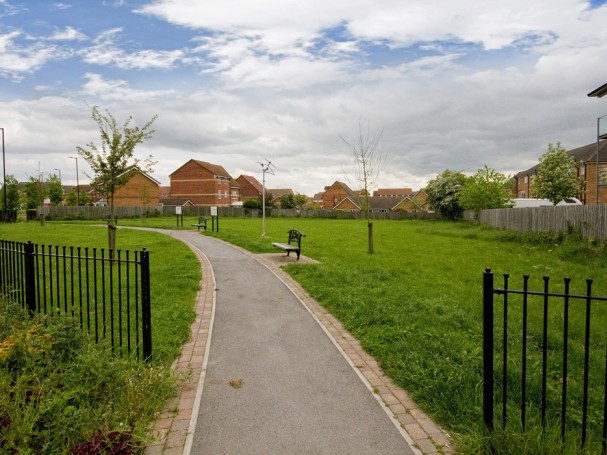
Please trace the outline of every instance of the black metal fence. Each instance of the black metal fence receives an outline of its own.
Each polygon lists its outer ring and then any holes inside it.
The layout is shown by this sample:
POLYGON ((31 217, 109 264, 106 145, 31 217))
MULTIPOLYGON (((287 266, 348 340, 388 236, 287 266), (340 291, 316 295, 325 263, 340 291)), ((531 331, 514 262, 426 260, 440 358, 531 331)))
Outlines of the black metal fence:
POLYGON ((139 358, 149 359, 152 353, 149 260, 149 252, 145 250, 131 252, 118 250, 114 251, 104 249, 43 245, 0 240, 0 296, 21 304, 31 314, 46 314, 51 316, 69 314, 79 319, 81 329, 90 335, 97 343, 108 342, 117 354, 133 353, 139 358))
POLYGON ((592 431, 593 440, 601 442, 602 454, 606 454, 607 432, 607 354, 605 350, 605 327, 597 321, 604 320, 607 306, 598 304, 607 298, 592 295, 592 279, 586 279, 586 294, 577 295, 570 292, 571 279, 565 278, 562 285, 553 286, 563 290, 550 292, 549 277, 543 276, 543 291, 529 291, 529 275, 523 275, 523 289, 509 289, 509 274, 503 274, 503 288, 494 288, 494 275, 489 267, 484 273, 483 298, 483 420, 488 429, 494 431, 494 414, 499 414, 504 428, 513 415, 509 407, 515 406, 516 422, 524 432, 531 414, 544 433, 548 421, 560 428, 561 443, 565 444, 567 437, 579 437, 579 445, 583 450, 592 431), (502 310, 494 313, 495 295, 500 296, 502 310), (602 313, 596 322, 591 318, 591 314, 602 313), (499 364, 494 371, 494 359, 499 364))

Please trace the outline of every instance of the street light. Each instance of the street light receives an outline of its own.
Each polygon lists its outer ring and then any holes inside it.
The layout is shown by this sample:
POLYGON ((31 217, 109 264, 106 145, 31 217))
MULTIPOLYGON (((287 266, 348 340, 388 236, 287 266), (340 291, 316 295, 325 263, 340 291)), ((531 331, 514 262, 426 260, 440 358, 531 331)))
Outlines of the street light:
POLYGON ((597 133, 596 156, 596 172, 595 170, 596 176, 596 191, 595 198, 596 196, 595 204, 598 205, 599 203, 599 157, 600 143, 601 139, 607 139, 607 125, 603 126, 602 123, 604 124, 607 119, 607 114, 597 118, 597 133))
POLYGON ((75 159, 76 163, 76 169, 77 187, 77 206, 80 206, 80 201, 79 197, 80 193, 79 183, 78 164, 78 158, 76 157, 71 157, 71 156, 68 158, 75 159))
POLYGON ((2 131, 1 136, 2 134, 2 144, 3 166, 3 182, 4 204, 4 211, 8 210, 7 207, 7 200, 6 179, 6 166, 5 155, 4 134, 4 130, 3 126, 0 130, 2 131))

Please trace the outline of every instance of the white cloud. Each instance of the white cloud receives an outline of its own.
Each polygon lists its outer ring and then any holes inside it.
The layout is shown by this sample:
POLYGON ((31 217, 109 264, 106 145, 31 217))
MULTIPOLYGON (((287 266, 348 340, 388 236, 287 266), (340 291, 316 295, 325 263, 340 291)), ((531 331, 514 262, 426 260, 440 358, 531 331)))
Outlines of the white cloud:
POLYGON ((0 35, 0 74, 10 77, 15 81, 19 81, 27 74, 37 70, 45 64, 50 61, 64 56, 63 52, 53 45, 46 45, 42 43, 36 43, 29 46, 18 45, 14 42, 21 34, 18 32, 12 32, 8 34, 0 35))

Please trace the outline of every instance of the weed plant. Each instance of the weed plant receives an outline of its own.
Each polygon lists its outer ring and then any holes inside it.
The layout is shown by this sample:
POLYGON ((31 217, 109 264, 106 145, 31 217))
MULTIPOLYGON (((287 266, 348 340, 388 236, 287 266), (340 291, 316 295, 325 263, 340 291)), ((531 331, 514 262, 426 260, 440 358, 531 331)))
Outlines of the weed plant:
POLYGON ((150 423, 169 396, 173 388, 174 381, 167 366, 146 364, 135 359, 114 356, 109 347, 92 342, 78 330, 77 321, 68 316, 56 317, 37 316, 30 319, 19 305, 0 299, 0 454, 139 453, 145 444, 150 423), (104 449, 96 452, 95 447, 104 449))
MULTIPOLYGON (((18 313, 16 305, 0 301, 0 454, 39 454, 141 453, 146 441, 146 431, 173 391, 176 383, 170 367, 190 333, 189 329, 195 315, 193 308, 201 277, 199 261, 187 246, 165 235, 150 231, 120 230, 117 236, 117 247, 122 250, 140 250, 146 247, 150 252, 153 354, 151 363, 146 363, 129 356, 118 356, 108 345, 91 342, 79 328, 80 320, 67 317, 41 317, 31 320, 18 313)), ((7 240, 30 241, 39 244, 77 246, 101 249, 107 247, 107 228, 46 222, 44 226, 31 222, 0 225, 0 237, 7 240)))
MULTIPOLYGON (((569 397, 566 445, 561 446, 559 426, 563 316, 562 303, 550 306, 549 371, 549 412, 552 416, 544 433, 538 430, 538 407, 540 392, 542 329, 540 299, 530 301, 528 368, 528 413, 525 433, 520 427, 521 302, 511 298, 509 339, 508 426, 488 436, 482 423, 482 279, 484 270, 489 266, 496 275, 496 287, 501 287, 501 274, 510 273, 510 289, 522 289, 522 275, 530 274, 529 288, 542 291, 544 275, 551 276, 551 292, 562 292, 564 277, 572 277, 571 293, 585 294, 586 278, 593 277, 594 295, 607 295, 605 247, 582 242, 573 231, 568 237, 545 234, 523 234, 492 229, 472 224, 431 221, 374 221, 375 255, 367 254, 367 224, 356 220, 334 220, 269 218, 265 237, 261 237, 261 220, 240 218, 223 219, 220 233, 208 233, 256 252, 279 252, 270 245, 274 241, 285 241, 288 229, 297 228, 307 235, 302 241, 302 253, 319 261, 318 265, 294 264, 285 268, 317 301, 330 310, 379 362, 386 373, 398 384, 408 391, 420 406, 453 434, 462 453, 580 453, 581 371, 583 360, 584 302, 571 303, 569 351, 569 397)), ((605 365, 605 343, 607 323, 607 304, 593 303, 592 308, 592 329, 588 453, 600 451, 605 365)), ((496 381, 500 380, 499 366, 500 344, 496 341, 496 381)), ((499 306, 496 302, 496 328, 501 323, 499 306)), ((500 415, 500 407, 496 404, 496 416, 500 415)), ((501 397, 499 386, 495 397, 501 397)))

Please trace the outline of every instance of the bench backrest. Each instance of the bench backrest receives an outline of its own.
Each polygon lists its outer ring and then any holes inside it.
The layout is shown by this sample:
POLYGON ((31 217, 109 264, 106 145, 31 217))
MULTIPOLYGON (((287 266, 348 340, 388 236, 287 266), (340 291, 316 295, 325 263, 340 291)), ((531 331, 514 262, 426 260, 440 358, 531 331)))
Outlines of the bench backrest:
POLYGON ((300 231, 296 229, 293 229, 288 231, 289 236, 288 239, 288 244, 291 244, 292 241, 297 243, 298 247, 300 247, 301 237, 305 237, 305 234, 304 234, 300 231))

